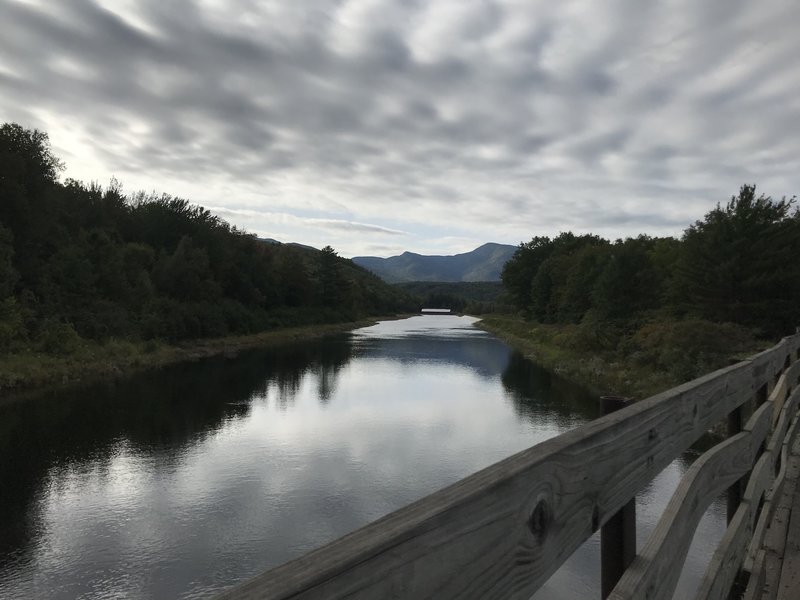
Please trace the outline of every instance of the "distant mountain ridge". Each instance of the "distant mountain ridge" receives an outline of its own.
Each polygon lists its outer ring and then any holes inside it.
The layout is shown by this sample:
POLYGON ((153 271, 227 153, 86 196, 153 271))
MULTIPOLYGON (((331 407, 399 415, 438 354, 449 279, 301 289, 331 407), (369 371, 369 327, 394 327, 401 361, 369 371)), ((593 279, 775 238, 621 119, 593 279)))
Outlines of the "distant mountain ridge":
POLYGON ((387 258, 363 256, 351 258, 354 263, 371 271, 386 281, 392 283, 415 281, 459 282, 499 281, 502 268, 515 252, 517 246, 493 243, 487 243, 469 252, 450 256, 424 255, 408 252, 387 258))

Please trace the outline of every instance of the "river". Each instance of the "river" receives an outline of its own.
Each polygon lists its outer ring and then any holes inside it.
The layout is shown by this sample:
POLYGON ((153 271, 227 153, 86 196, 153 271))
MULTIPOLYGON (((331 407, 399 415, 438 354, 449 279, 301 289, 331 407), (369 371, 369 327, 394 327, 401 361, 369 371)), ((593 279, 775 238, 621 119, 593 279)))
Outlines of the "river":
MULTIPOLYGON (((596 398, 567 381, 534 365, 496 338, 474 327, 472 317, 422 316, 380 323, 348 334, 174 366, 106 383, 0 402, 0 598, 27 599, 205 598, 336 538, 501 459, 599 416, 596 398)), ((599 598, 599 539, 592 537, 535 596, 535 600, 599 598)), ((690 451, 671 465, 636 499, 640 548, 695 454, 690 451)), ((675 597, 688 598, 725 526, 724 501, 716 501, 702 521, 675 597)))

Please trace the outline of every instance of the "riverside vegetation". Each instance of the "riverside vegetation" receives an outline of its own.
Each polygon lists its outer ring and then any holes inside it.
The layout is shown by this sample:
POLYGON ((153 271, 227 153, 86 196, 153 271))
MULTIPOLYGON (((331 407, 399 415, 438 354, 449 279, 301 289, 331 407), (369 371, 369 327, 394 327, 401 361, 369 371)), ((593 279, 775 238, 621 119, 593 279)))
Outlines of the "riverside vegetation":
POLYGON ((800 323, 800 216, 791 199, 773 200, 746 184, 725 206, 718 205, 677 239, 642 236, 612 242, 597 236, 562 233, 555 237, 537 237, 520 245, 502 270, 503 295, 493 283, 409 283, 393 287, 326 247, 321 251, 299 246, 267 243, 236 229, 201 207, 171 196, 139 193, 125 196, 117 181, 106 187, 57 178, 63 164, 52 154, 46 133, 9 124, 0 126, 0 388, 66 381, 88 374, 105 374, 286 339, 314 336, 352 326, 365 317, 417 310, 422 296, 428 304, 476 313, 503 312, 484 316, 483 326, 529 353, 544 366, 557 370, 597 391, 643 397, 748 355, 800 323))
POLYGON ((800 320, 800 216, 793 199, 774 200, 764 194, 757 196, 755 185, 746 185, 724 205, 719 205, 687 228, 680 239, 640 236, 612 242, 595 235, 575 235, 569 232, 553 237, 536 237, 520 246, 501 274, 508 298, 519 314, 485 317, 483 326, 525 351, 544 366, 555 369, 600 392, 643 397, 681 383, 758 351, 783 335, 793 333, 800 320))
POLYGON ((63 164, 51 151, 46 133, 12 124, 0 125, 0 388, 70 379, 91 372, 106 373, 138 365, 161 364, 197 353, 247 346, 244 336, 294 327, 288 332, 267 335, 267 339, 315 335, 327 331, 323 324, 352 323, 369 316, 384 315, 418 308, 413 297, 392 287, 326 246, 322 251, 291 245, 266 243, 229 225, 203 208, 175 196, 138 193, 126 196, 115 180, 106 188, 69 179, 62 183, 57 179, 63 164), (193 342, 210 338, 228 342, 193 342))

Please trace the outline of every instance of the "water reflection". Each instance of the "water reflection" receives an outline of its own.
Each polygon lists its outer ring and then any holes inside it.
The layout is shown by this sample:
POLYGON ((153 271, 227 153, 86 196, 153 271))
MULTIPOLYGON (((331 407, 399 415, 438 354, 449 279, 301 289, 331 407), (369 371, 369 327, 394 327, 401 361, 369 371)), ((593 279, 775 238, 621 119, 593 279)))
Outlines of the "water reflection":
POLYGON ((232 360, 220 357, 175 366, 119 381, 59 392, 49 392, 35 399, 9 400, 0 406, 0 506, 4 517, 0 522, 0 568, 13 556, 17 561, 29 552, 40 527, 30 509, 43 492, 43 484, 51 479, 56 485, 68 474, 94 471, 100 474, 109 472, 111 460, 122 455, 151 455, 163 470, 175 469, 186 447, 196 445, 225 424, 248 416, 253 398, 264 398, 268 387, 275 389, 275 407, 283 411, 292 406, 305 372, 318 373, 320 401, 327 402, 334 389, 336 375, 351 357, 351 345, 342 339, 322 342, 314 345, 299 344, 282 347, 280 352, 253 351, 232 360))
POLYGON ((512 399, 514 408, 520 418, 536 422, 543 420, 555 420, 559 428, 568 429, 600 416, 599 405, 596 398, 575 384, 534 364, 518 352, 512 352, 502 375, 502 383, 512 399))
POLYGON ((303 553, 520 450, 596 416, 596 400, 572 384, 533 365, 494 338, 473 327, 470 318, 429 316, 385 323, 347 335, 173 367, 124 380, 0 405, 0 556, 0 598, 203 597, 303 553))

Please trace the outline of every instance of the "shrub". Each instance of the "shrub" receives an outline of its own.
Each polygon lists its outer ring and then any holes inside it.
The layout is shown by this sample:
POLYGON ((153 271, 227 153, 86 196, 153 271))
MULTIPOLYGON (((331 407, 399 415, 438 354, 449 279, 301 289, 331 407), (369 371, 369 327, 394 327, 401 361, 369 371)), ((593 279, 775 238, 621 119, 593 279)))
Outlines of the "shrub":
POLYGON ((82 345, 82 340, 71 324, 48 319, 42 323, 36 338, 40 350, 47 353, 63 355, 70 355, 75 353, 82 345))
POLYGON ((672 374, 682 380, 689 380, 703 374, 725 366, 740 353, 749 351, 755 346, 755 337, 753 331, 732 323, 715 323, 700 319, 688 319, 682 321, 650 323, 639 328, 632 337, 626 349, 628 354, 643 364, 649 364, 672 374))

